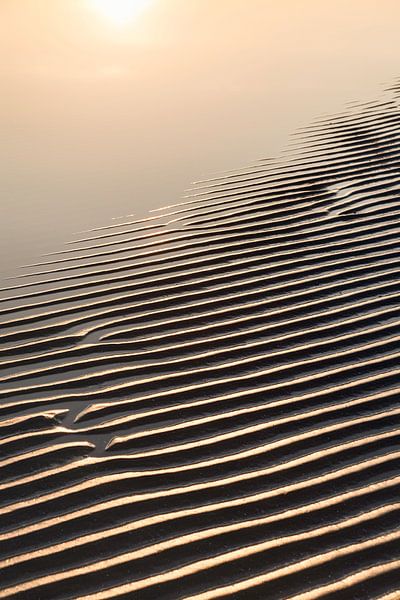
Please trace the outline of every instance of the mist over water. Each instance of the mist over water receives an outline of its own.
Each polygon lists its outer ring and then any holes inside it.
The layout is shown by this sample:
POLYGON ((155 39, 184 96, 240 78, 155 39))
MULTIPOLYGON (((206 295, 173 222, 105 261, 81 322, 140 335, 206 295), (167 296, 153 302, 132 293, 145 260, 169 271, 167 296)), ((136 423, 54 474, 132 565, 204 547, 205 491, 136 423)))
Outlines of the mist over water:
POLYGON ((400 54, 398 31, 400 8, 396 0, 370 1, 363 0, 324 2, 317 0, 266 2, 262 0, 154 0, 134 19, 118 25, 96 12, 87 0, 3 0, 0 7, 2 94, 0 115, 1 137, 1 202, 0 273, 14 275, 19 265, 36 259, 41 253, 56 250, 76 232, 110 223, 113 217, 134 214, 141 218, 151 209, 178 201, 191 182, 222 170, 236 168, 263 157, 277 156, 295 128, 308 124, 315 116, 341 111, 347 101, 377 99, 384 87, 397 76, 400 54))

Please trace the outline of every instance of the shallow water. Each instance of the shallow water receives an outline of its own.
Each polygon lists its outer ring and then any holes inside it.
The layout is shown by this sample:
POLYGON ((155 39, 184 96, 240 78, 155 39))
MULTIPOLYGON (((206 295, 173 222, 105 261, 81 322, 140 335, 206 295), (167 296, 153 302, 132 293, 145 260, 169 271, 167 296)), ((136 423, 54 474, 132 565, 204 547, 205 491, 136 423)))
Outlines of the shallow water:
POLYGON ((191 182, 223 170, 236 168, 262 157, 277 156, 295 128, 305 125, 316 116, 341 111, 346 101, 376 99, 385 85, 398 74, 400 47, 398 43, 399 2, 363 0, 324 2, 317 0, 266 2, 262 0, 151 0, 138 17, 119 26, 95 11, 89 0, 3 0, 0 5, 0 21, 2 89, 0 118, 1 172, 0 273, 15 274, 18 266, 37 258, 41 253, 59 249, 60 242, 69 240, 74 232, 111 223, 111 218, 132 214, 141 217, 151 209, 176 202, 191 182))

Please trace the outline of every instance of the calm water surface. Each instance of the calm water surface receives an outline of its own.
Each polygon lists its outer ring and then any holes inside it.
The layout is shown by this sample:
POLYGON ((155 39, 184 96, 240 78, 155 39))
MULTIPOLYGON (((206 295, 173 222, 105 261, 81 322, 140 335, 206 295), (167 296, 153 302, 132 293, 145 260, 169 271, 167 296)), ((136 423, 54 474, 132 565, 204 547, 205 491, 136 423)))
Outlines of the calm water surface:
POLYGON ((54 249, 78 232, 125 215, 145 216, 150 209, 176 201, 191 182, 222 170, 236 168, 263 157, 278 155, 292 131, 322 114, 339 112, 348 101, 374 99, 399 75, 400 53, 398 34, 400 7, 398 0, 326 0, 141 0, 140 11, 130 10, 125 0, 125 12, 119 13, 108 4, 89 0, 0 0, 1 75, 2 85, 0 109, 1 142, 1 200, 0 273, 15 274, 18 266, 54 249))

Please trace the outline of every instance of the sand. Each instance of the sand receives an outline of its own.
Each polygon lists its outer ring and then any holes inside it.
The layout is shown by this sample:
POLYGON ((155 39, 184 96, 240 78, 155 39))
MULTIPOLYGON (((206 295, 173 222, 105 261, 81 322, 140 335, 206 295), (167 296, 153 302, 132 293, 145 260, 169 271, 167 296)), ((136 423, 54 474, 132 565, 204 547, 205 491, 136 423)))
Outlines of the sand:
POLYGON ((1 288, 0 379, 0 598, 57 598, 212 599, 217 598, 310 599, 400 598, 400 385, 400 316, 399 85, 394 85, 377 102, 352 106, 338 115, 318 120, 295 135, 286 155, 195 184, 180 203, 153 212, 146 218, 86 231, 59 250, 28 266, 1 288))

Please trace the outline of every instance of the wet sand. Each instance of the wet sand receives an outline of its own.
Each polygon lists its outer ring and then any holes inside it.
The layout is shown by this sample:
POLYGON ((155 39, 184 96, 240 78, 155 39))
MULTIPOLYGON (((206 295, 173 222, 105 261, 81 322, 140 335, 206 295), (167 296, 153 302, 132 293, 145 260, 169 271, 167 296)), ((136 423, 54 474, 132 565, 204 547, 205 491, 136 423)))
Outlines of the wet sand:
POLYGON ((1 598, 136 598, 141 600, 191 598, 338 600, 400 597, 400 462, 399 441, 400 309, 399 102, 400 86, 396 83, 377 102, 361 103, 299 131, 284 158, 260 161, 247 168, 195 184, 181 203, 152 212, 148 218, 97 228, 25 268, 1 289, 0 518, 1 598))

